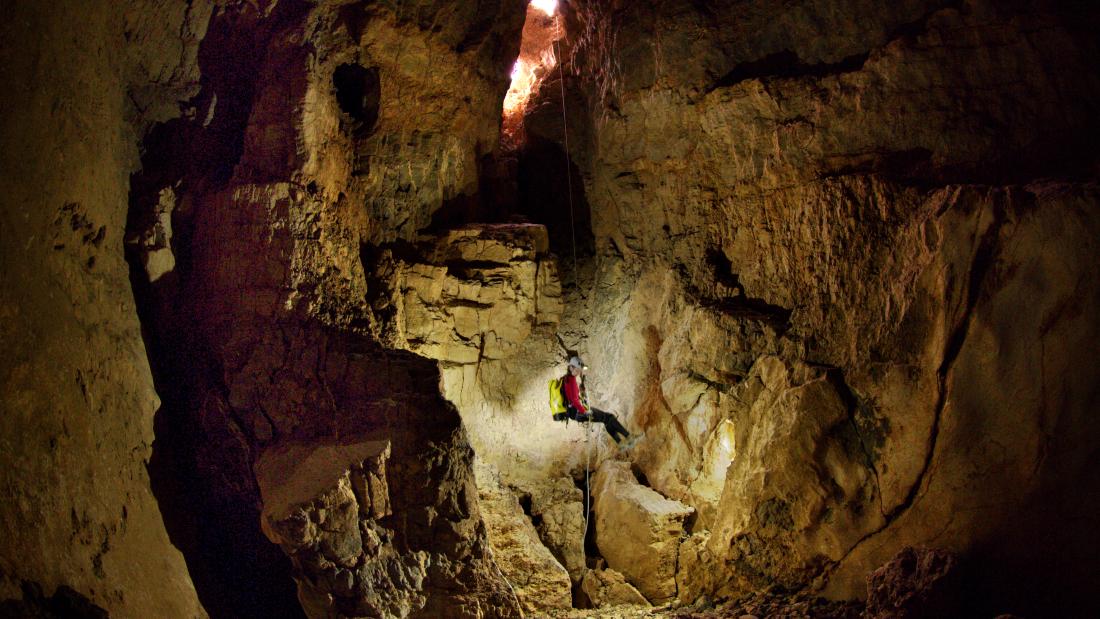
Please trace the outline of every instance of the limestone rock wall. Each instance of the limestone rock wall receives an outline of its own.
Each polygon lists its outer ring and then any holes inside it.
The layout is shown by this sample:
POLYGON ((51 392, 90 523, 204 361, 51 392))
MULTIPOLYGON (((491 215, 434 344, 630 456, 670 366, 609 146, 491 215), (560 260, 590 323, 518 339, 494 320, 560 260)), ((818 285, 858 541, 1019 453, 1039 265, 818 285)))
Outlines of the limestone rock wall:
POLYGON ((446 232, 409 252, 386 249, 373 264, 375 281, 383 290, 374 301, 373 310, 388 317, 383 326, 384 338, 392 346, 451 364, 478 364, 484 359, 507 359, 517 353, 534 328, 555 325, 560 317, 561 303, 556 264, 547 254, 546 230, 541 225, 474 225, 446 232))
POLYGON ((67 597, 72 607, 119 617, 205 617, 181 553, 171 544, 146 469, 154 439, 153 417, 158 405, 122 251, 130 173, 139 167, 139 143, 146 128, 181 114, 178 103, 198 90, 197 48, 214 7, 212 2, 142 1, 134 2, 6 2, 0 32, 0 72, 6 85, 0 96, 0 338, 6 351, 0 364, 0 596, 4 615, 38 616, 35 597, 24 592, 67 597))
POLYGON ((1098 19, 1095 10, 1053 3, 1011 6, 977 0, 968 2, 849 3, 839 9, 809 0, 777 6, 741 2, 575 3, 570 13, 572 89, 586 93, 592 111, 586 139, 571 141, 582 164, 597 251, 581 302, 567 308, 585 335, 569 346, 588 354, 594 395, 647 434, 633 456, 654 489, 698 508, 698 525, 685 554, 717 578, 680 592, 682 601, 718 591, 728 595, 769 584, 812 585, 840 598, 862 596, 864 575, 906 544, 940 545, 982 561, 1018 565, 1025 590, 977 576, 975 590, 1022 610, 1068 606, 1086 598, 1095 564, 1068 539, 1097 540, 1093 533, 1068 524, 1095 507, 1092 477, 1083 464, 1100 431, 1087 412, 1097 408, 1096 372, 1081 344, 1060 338, 1071 331, 1088 341, 1095 329, 1095 243, 1085 239, 1097 225, 1094 140, 1100 82, 1088 59, 1098 50, 1084 31, 1098 19), (1050 577, 1059 556, 1074 556, 1072 585, 1050 577), (1021 543, 1025 530, 1048 541, 1038 550, 1021 543))
MULTIPOLYGON (((520 608, 489 554, 471 469, 472 455, 456 411, 439 394, 436 362, 398 350, 392 341, 393 315, 371 304, 410 280, 403 267, 390 269, 391 280, 372 278, 383 243, 415 241, 445 200, 476 186, 476 158, 495 143, 510 42, 523 20, 519 3, 481 7, 408 3, 282 2, 268 7, 232 6, 216 16, 202 51, 211 61, 195 118, 162 128, 161 160, 150 158, 131 209, 132 261, 146 268, 140 291, 155 350, 155 370, 169 388, 163 418, 167 437, 162 474, 185 471, 195 479, 173 500, 197 503, 215 518, 189 527, 195 560, 211 573, 209 592, 230 613, 284 612, 287 605, 262 599, 282 594, 293 574, 303 610, 310 616, 515 616, 520 608), (382 441, 391 447, 378 482, 388 488, 387 510, 364 513, 364 498, 355 494, 355 461, 320 480, 306 461, 289 471, 284 451, 330 448, 339 454, 382 441), (151 259, 166 211, 170 211, 174 270, 154 276, 151 259), (262 518, 267 536, 292 560, 286 570, 258 529, 262 518), (237 147, 206 152, 205 143, 228 143, 237 147)), ((467 233, 412 244, 408 272, 439 263, 456 272, 485 269, 483 293, 454 289, 455 313, 525 294, 531 307, 503 303, 496 328, 529 329, 539 290, 537 233, 521 229, 513 234, 467 233)), ((466 317, 459 314, 454 332, 468 337, 466 317)), ((494 343, 475 343, 495 355, 494 343)), ((404 342, 427 336, 415 330, 404 342)))

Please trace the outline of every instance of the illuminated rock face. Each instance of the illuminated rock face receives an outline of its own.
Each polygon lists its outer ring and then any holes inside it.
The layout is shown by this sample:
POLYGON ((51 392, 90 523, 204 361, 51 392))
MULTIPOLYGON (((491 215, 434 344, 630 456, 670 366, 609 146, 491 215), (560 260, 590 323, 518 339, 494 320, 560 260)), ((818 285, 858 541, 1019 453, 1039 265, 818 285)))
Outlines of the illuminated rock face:
POLYGON ((562 311, 556 264, 547 254, 546 229, 537 225, 486 225, 449 231, 418 246, 412 256, 400 256, 389 250, 373 265, 378 284, 386 289, 374 306, 375 311, 393 316, 384 326, 390 345, 434 359, 455 364, 477 364, 486 359, 506 359, 515 355, 535 327, 556 325, 562 311))
MULTIPOLYGON (((988 1, 950 7, 925 1, 885 6, 857 2, 838 12, 812 1, 782 8, 719 2, 705 10, 690 2, 616 7, 578 1, 568 26, 576 40, 572 87, 592 104, 590 150, 573 139, 575 160, 582 161, 596 244, 587 313, 562 329, 583 323, 583 335, 567 343, 588 355, 594 389, 647 435, 631 456, 655 490, 700 510, 686 555, 701 572, 685 574, 681 600, 766 586, 808 584, 841 599, 864 596, 864 575, 906 545, 933 545, 968 554, 987 567, 980 592, 1022 609, 1070 608, 1095 586, 1096 564, 1072 540, 1096 535, 1072 524, 1096 509, 1096 495, 1074 489, 1095 484, 1084 462, 1100 435, 1096 366, 1083 361, 1096 337, 1096 272, 1097 188, 1092 161, 1100 80, 1089 64, 1096 42, 1081 39, 1073 23, 1095 23, 1096 11, 1049 8, 1015 12, 988 1), (1052 581, 1055 557, 1074 557, 1073 594, 1061 599, 1065 583, 1052 581), (999 582, 993 576, 1006 561, 1021 571, 999 582), (1022 540, 1044 538, 1042 551, 1022 540)), ((544 117, 533 117, 527 131, 562 137, 544 117)))
POLYGON ((540 539, 540 534, 513 492, 503 486, 499 478, 485 470, 478 470, 479 496, 490 541, 498 565, 519 599, 525 612, 539 614, 555 609, 568 609, 572 606, 570 575, 540 539))
POLYGON ((649 606, 648 602, 635 587, 626 582, 622 574, 612 569, 594 569, 586 572, 581 586, 595 608, 600 608, 627 605, 649 606))

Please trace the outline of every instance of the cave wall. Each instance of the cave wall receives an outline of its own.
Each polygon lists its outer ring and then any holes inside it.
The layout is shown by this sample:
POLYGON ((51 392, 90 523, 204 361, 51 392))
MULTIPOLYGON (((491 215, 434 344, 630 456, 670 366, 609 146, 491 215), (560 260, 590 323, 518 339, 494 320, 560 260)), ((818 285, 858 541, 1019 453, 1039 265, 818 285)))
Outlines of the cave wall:
MULTIPOLYGON (((516 616, 518 606, 489 553, 473 480, 471 451, 457 411, 435 389, 441 378, 431 351, 477 351, 426 319, 405 321, 405 314, 451 316, 456 332, 488 338, 494 329, 465 318, 513 293, 536 297, 540 249, 530 228, 434 235, 425 230, 446 200, 476 191, 480 156, 495 146, 510 53, 517 47, 523 4, 285 2, 267 8, 235 4, 216 14, 200 53, 205 86, 195 99, 199 114, 153 130, 140 188, 131 200, 130 255, 158 382, 169 394, 159 416, 166 430, 161 473, 169 500, 182 511, 199 509, 205 519, 177 522, 180 538, 197 540, 187 552, 203 602, 225 616, 297 616, 293 590, 307 616, 516 616), (357 497, 350 489, 373 445, 386 444, 381 490, 357 497), (282 453, 330 453, 349 458, 318 473, 282 453), (492 285, 499 275, 515 271, 515 287, 492 285), (434 348, 424 341, 428 336, 448 339, 434 348), (435 280, 451 282, 431 297, 435 280)), ((479 347, 494 356, 492 342, 479 347)))
POLYGON ((1097 13, 1070 3, 911 2, 883 4, 698 2, 634 3, 575 2, 569 6, 573 87, 588 94, 591 137, 572 141, 584 174, 597 250, 582 304, 567 305, 564 324, 583 324, 594 395, 647 434, 633 456, 651 486, 700 510, 696 530, 681 549, 681 601, 773 585, 816 588, 841 599, 864 595, 863 575, 906 544, 942 546, 972 560, 974 601, 1041 614, 1085 603, 1093 583, 1095 536, 1081 519, 1097 506, 1095 477, 1086 465, 1098 436, 1096 370, 1088 361, 1096 314, 1096 114, 1100 82, 1091 62, 1096 43, 1085 34, 1097 13), (980 575, 1005 561, 1019 574, 999 582, 980 575))
MULTIPOLYGON (((16 3, 4 26, 3 71, 13 86, 4 95, 3 315, 10 354, 4 364, 4 486, 2 579, 5 612, 106 612, 121 616, 300 616, 291 575, 310 581, 305 611, 436 616, 515 615, 519 608, 488 554, 471 468, 472 456, 456 410, 432 388, 440 374, 435 361, 386 348, 385 319, 375 316, 370 301, 392 282, 367 280, 379 244, 414 241, 445 201, 476 191, 480 157, 495 147, 509 64, 518 48, 523 3, 301 2, 266 2, 16 3), (381 541, 351 563, 332 564, 329 540, 287 545, 276 524, 261 532, 263 501, 253 468, 269 449, 347 448, 387 441, 390 511, 362 524, 381 541)), ((532 261, 518 286, 528 288, 550 277, 532 261)))
POLYGON ((122 251, 130 173, 139 165, 139 140, 147 128, 181 113, 176 101, 189 98, 197 88, 197 42, 203 35, 213 5, 181 1, 5 3, 5 18, 0 30, 0 71, 7 85, 0 97, 0 192, 3 204, 0 226, 0 330, 6 353, 0 363, 0 445, 3 500, 0 509, 0 594, 6 614, 52 607, 72 613, 105 609, 115 616, 204 617, 181 554, 170 543, 145 470, 153 441, 153 415, 158 406, 122 251))

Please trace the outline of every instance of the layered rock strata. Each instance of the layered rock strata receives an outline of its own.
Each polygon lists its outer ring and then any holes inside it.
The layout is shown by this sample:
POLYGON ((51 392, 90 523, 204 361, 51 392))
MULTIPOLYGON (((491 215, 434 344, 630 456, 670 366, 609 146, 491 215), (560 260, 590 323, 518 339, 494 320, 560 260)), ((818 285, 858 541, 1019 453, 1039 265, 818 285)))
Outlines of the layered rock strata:
POLYGON ((560 288, 556 273, 556 262, 549 259, 545 227, 538 225, 499 224, 472 226, 446 232, 422 242, 410 250, 383 249, 373 265, 379 291, 372 307, 375 312, 388 318, 383 327, 387 345, 451 364, 479 364, 482 360, 506 359, 516 354, 534 328, 556 325, 561 313, 560 288))
POLYGON ((484 7, 369 3, 287 1, 266 7, 233 5, 216 14, 202 52, 210 62, 194 117, 156 129, 131 205, 131 263, 146 273, 136 283, 165 405, 161 410, 164 436, 157 472, 177 489, 163 498, 179 509, 200 505, 218 526, 180 523, 181 536, 196 540, 188 556, 208 580, 206 600, 230 616, 284 613, 294 602, 276 601, 296 584, 302 607, 309 616, 517 616, 520 606, 491 557, 473 483, 472 454, 456 410, 435 391, 440 375, 435 361, 396 349, 391 341, 393 315, 371 304, 410 280, 404 269, 391 280, 373 279, 381 246, 415 246, 408 272, 442 263, 445 272, 483 275, 478 292, 453 277, 457 332, 470 326, 463 311, 499 307, 498 326, 527 327, 536 308, 498 304, 552 285, 537 276, 537 231, 452 233, 419 243, 418 236, 445 201, 476 189, 478 158, 494 146, 510 46, 524 15, 519 2, 484 7), (369 446, 389 445, 384 467, 369 446), (260 535, 260 521, 281 551, 260 535))

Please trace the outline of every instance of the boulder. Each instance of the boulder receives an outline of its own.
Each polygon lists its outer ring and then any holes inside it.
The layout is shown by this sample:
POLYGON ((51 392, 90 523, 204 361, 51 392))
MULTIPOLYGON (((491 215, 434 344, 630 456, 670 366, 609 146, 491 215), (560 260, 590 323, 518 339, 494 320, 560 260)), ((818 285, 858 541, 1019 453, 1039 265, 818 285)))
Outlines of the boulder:
POLYGON ((597 544, 610 567, 622 573, 648 599, 657 605, 669 601, 677 594, 675 577, 678 552, 687 517, 694 513, 694 509, 678 501, 668 499, 657 492, 638 483, 630 469, 629 463, 620 461, 605 461, 600 467, 593 479, 597 544))
POLYGON ((623 605, 650 605, 644 596, 633 586, 627 583, 623 575, 612 569, 596 569, 587 571, 581 581, 581 589, 588 597, 594 607, 599 608, 604 608, 623 605))
POLYGON ((565 568, 574 582, 579 581, 586 571, 584 547, 585 525, 584 516, 583 493, 574 483, 572 478, 562 476, 530 489, 531 513, 541 540, 565 568))
POLYGON ((393 533, 378 522, 390 513, 385 464, 391 451, 388 441, 367 441, 346 445, 290 445, 266 450, 254 467, 263 502, 262 530, 271 541, 277 543, 292 560, 303 608, 309 617, 347 617, 347 611, 405 616, 426 602, 421 586, 428 572, 424 553, 398 554, 390 545, 393 533))

